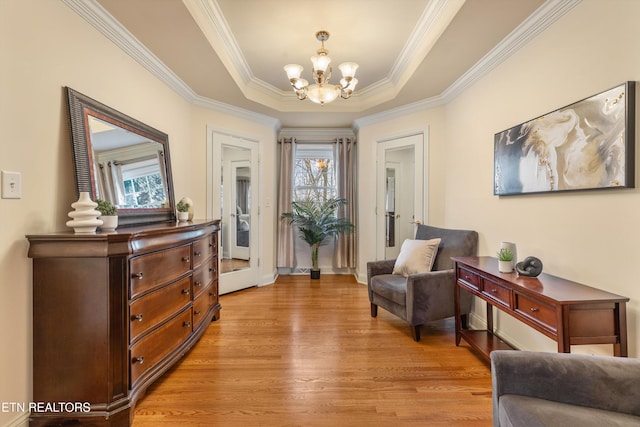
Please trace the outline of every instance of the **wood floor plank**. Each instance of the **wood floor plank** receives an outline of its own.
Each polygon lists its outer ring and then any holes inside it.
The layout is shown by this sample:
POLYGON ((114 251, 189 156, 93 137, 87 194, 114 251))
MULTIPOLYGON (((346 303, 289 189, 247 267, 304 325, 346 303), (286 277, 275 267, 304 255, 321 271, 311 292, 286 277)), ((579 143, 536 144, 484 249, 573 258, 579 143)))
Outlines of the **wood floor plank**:
POLYGON ((371 318, 366 288, 347 275, 323 275, 319 281, 311 281, 307 276, 280 276, 275 284, 221 296, 221 320, 212 323, 203 337, 185 358, 151 387, 137 405, 133 427, 194 426, 368 426, 491 426, 491 380, 489 367, 466 346, 455 347, 453 319, 435 322, 423 327, 421 343, 414 342, 408 324, 380 308, 377 318, 371 318))

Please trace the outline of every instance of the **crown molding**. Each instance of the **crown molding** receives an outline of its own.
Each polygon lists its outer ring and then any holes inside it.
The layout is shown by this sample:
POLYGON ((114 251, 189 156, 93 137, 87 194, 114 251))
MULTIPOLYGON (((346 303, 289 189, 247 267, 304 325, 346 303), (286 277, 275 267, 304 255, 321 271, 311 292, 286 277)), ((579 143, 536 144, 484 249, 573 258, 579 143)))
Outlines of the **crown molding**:
POLYGON ((95 0, 61 0, 66 5, 142 66, 191 104, 207 108, 244 119, 260 123, 277 130, 280 126, 280 120, 210 99, 198 95, 135 37, 111 15, 95 0))
MULTIPOLYGON (((548 0, 495 47, 441 94, 431 98, 358 119, 354 123, 354 128, 433 108, 450 102, 474 83, 487 74, 577 5, 582 0, 548 0)), ((102 7, 96 0, 61 0, 70 8, 155 76, 190 103, 245 119, 257 122, 278 130, 280 124, 279 120, 244 109, 199 96, 102 7)), ((219 50, 228 53, 223 60, 230 64, 229 68, 237 70, 232 76, 240 88, 251 93, 255 101, 280 111, 289 112, 317 111, 313 105, 301 105, 292 92, 279 90, 253 76, 242 55, 215 0, 197 0, 194 2, 202 16, 207 16, 207 31, 221 39, 219 50), (272 99, 279 99, 274 107, 272 99)), ((389 100, 388 94, 395 90, 394 79, 399 80, 409 67, 405 62, 416 48, 408 47, 400 56, 390 76, 355 93, 347 103, 336 103, 325 106, 326 111, 337 112, 357 112, 371 108, 371 100, 377 104, 389 100)), ((450 14, 460 0, 433 0, 423 15, 407 45, 421 46, 421 42, 416 39, 424 27, 434 26, 434 22, 429 22, 426 17, 447 9, 450 14)), ((188 6, 191 2, 184 3, 191 10, 188 6)))
POLYGON ((548 0, 542 5, 489 52, 442 93, 438 96, 361 118, 354 121, 354 128, 358 129, 362 126, 381 122, 450 103, 459 95, 506 60, 525 45, 553 24, 583 0, 548 0))
MULTIPOLYGON (((366 110, 393 99, 401 90, 462 6, 466 0, 431 0, 420 17, 408 40, 390 71, 388 76, 356 92, 348 103, 326 105, 334 112, 356 112, 366 110)), ((301 105, 290 101, 298 99, 292 91, 284 91, 254 76, 241 51, 216 0, 198 0, 182 1, 221 60, 230 75, 246 98, 282 112, 312 112, 317 110, 315 104, 301 105)))
POLYGON ((489 52, 442 93, 444 101, 448 103, 478 80, 485 76, 545 30, 581 2, 583 0, 548 0, 508 35, 489 52))

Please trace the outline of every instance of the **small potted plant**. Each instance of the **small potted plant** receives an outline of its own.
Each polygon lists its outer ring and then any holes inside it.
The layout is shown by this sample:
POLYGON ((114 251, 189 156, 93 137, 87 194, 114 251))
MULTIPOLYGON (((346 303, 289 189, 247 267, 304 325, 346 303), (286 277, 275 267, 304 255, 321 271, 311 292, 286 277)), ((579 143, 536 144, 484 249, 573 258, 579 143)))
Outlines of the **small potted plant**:
POLYGON ((503 273, 511 273, 514 267, 513 262, 514 257, 513 253, 510 249, 506 248, 501 248, 497 253, 499 264, 499 271, 503 273))
POLYGON ((182 201, 179 201, 176 206, 177 210, 177 213, 178 221, 183 222, 187 221, 189 216, 189 209, 190 205, 189 204, 182 201))
POLYGON ((117 209, 115 205, 108 201, 101 199, 97 199, 96 202, 98 206, 96 208, 102 215, 98 218, 104 222, 100 227, 101 230, 108 232, 113 231, 117 228, 118 222, 117 209))

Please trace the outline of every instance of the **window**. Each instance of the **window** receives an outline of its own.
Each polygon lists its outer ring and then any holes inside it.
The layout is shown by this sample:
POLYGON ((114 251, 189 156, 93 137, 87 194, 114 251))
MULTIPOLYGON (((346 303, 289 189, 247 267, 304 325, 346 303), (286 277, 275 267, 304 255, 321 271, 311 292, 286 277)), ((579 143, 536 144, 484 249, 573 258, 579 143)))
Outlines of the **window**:
POLYGON ((159 168, 158 160, 156 158, 123 165, 122 170, 124 190, 125 206, 148 207, 160 207, 166 198, 162 179, 159 168))
POLYGON ((337 196, 333 149, 333 144, 311 144, 307 145, 299 144, 296 148, 294 175, 293 197, 294 201, 309 199, 317 201, 324 201, 337 196))

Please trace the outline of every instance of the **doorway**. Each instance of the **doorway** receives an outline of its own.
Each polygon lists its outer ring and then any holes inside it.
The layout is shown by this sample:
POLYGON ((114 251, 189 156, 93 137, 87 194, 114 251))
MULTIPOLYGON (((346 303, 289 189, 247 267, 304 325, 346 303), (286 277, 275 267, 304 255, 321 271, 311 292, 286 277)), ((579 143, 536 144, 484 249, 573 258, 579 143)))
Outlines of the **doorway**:
POLYGON ((405 239, 414 239, 416 226, 426 220, 426 198, 424 193, 425 183, 425 133, 417 133, 412 135, 378 141, 377 148, 377 198, 376 253, 377 259, 392 259, 398 256, 401 246, 405 239))
POLYGON ((257 202, 259 198, 258 174, 259 170, 257 142, 240 137, 214 131, 210 131, 210 155, 208 161, 208 180, 210 187, 208 198, 208 216, 221 219, 219 258, 220 267, 219 284, 219 293, 223 294, 258 285, 259 271, 259 223, 257 202))

